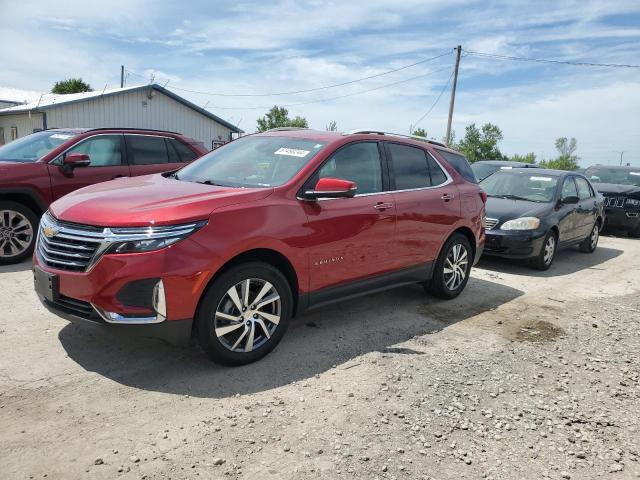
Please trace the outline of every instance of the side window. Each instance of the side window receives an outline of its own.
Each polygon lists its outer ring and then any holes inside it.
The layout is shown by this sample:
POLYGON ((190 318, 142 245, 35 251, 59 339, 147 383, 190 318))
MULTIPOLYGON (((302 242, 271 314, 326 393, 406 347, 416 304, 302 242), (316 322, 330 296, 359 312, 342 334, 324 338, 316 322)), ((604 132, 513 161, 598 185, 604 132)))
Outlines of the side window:
POLYGON ((448 180, 446 175, 440 166, 433 158, 431 155, 427 155, 427 157, 430 173, 432 186, 437 186, 443 184, 448 180))
POLYGON ((466 180, 473 183, 478 183, 478 181, 466 158, 464 156, 457 154, 438 149, 438 153, 443 156, 448 163, 466 180))
POLYGON ((80 153, 89 155, 90 159, 90 167, 117 166, 122 164, 121 136, 117 135, 100 135, 88 139, 71 148, 67 153, 80 153))
POLYGON ((169 162, 167 149, 164 138, 160 137, 137 135, 126 135, 126 140, 131 158, 130 162, 134 165, 141 165, 164 164, 169 162))
POLYGON ((584 178, 580 177, 574 177, 577 185, 578 195, 581 200, 590 198, 594 196, 590 186, 584 178))
POLYGON ((390 154, 393 167, 396 190, 403 190, 428 187, 431 183, 429 173, 429 169, 425 152, 418 148, 391 143, 387 143, 388 149, 390 154))
POLYGON ((564 181, 562 189, 561 199, 564 199, 568 197, 578 197, 578 193, 576 187, 573 177, 567 177, 564 181))
POLYGON ((367 142, 352 144, 342 148, 322 166, 318 174, 318 178, 334 177, 356 182, 357 186, 357 194, 374 193, 382 191, 382 174, 380 158, 377 143, 367 142))
POLYGON ((189 162, 197 158, 197 154, 184 144, 180 141, 173 139, 169 139, 170 142, 176 150, 182 162, 189 162))

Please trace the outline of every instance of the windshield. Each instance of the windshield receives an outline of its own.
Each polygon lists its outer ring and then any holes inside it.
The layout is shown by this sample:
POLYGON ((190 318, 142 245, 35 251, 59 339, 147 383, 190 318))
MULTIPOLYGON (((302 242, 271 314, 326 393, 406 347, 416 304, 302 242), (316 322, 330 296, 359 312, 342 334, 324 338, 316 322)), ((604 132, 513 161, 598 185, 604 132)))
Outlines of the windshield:
POLYGON ((605 183, 627 185, 640 186, 640 167, 635 170, 632 169, 597 167, 595 168, 588 168, 585 172, 585 176, 595 183, 605 183))
POLYGON ((525 200, 535 202, 552 202, 554 198, 555 193, 558 182, 558 177, 550 175, 532 173, 524 169, 517 169, 510 171, 502 170, 490 176, 481 182, 481 186, 486 192, 489 197, 497 197, 520 200, 525 200))
POLYGON ((234 141, 211 152, 178 172, 175 178, 181 180, 225 186, 240 187, 272 187, 281 185, 289 180, 311 159, 324 147, 325 143, 305 139, 267 136, 248 136, 234 141))
POLYGON ((47 131, 41 131, 18 139, 0 147, 0 160, 5 160, 21 162, 33 162, 43 157, 57 147, 79 134, 75 132, 47 131))
POLYGON ((481 181, 500 169, 500 166, 487 164, 481 162, 477 162, 470 165, 477 179, 481 181))

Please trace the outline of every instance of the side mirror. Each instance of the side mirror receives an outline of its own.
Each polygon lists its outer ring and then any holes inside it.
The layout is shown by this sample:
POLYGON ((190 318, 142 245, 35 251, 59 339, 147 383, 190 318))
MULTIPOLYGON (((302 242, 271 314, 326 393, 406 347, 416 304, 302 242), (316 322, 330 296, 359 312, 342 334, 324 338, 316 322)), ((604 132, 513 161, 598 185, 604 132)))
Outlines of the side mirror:
POLYGON ((357 191, 357 186, 355 182, 337 178, 320 178, 313 190, 308 190, 304 192, 304 197, 307 199, 314 200, 322 198, 350 198, 354 197, 357 191))
POLYGON ((90 165, 90 159, 89 155, 80 153, 70 153, 65 155, 63 161, 63 166, 69 169, 72 169, 78 167, 86 167, 90 165))
POLYGON ((579 197, 575 196, 569 196, 562 199, 561 200, 562 203, 565 204, 578 204, 579 202, 579 197))

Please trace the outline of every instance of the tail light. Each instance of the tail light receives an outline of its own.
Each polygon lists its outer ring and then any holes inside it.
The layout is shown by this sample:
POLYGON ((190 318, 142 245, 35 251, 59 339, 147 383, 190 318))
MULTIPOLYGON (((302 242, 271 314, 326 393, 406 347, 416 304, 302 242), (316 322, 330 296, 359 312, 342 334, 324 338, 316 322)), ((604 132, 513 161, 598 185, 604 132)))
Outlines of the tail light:
POLYGON ((483 204, 486 204, 487 199, 487 195, 485 191, 481 189, 479 193, 482 200, 483 204))

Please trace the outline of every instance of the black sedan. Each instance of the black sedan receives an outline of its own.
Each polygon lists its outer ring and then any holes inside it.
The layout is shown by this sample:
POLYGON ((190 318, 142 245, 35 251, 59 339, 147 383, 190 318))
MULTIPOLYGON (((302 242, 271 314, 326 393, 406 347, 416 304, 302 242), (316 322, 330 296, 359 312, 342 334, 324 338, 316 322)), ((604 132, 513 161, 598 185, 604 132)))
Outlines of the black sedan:
POLYGON ((542 169, 519 169, 501 170, 486 178, 481 184, 488 196, 486 207, 486 240, 484 254, 519 259, 529 259, 534 268, 545 270, 550 267, 557 251, 561 248, 578 245, 583 252, 591 253, 596 249, 600 230, 604 222, 603 200, 584 175, 571 172, 542 169))
POLYGON ((605 197, 606 227, 610 227, 627 232, 630 237, 640 238, 640 167, 622 166, 608 166, 596 165, 585 169, 585 175, 594 185, 599 192, 605 197))

